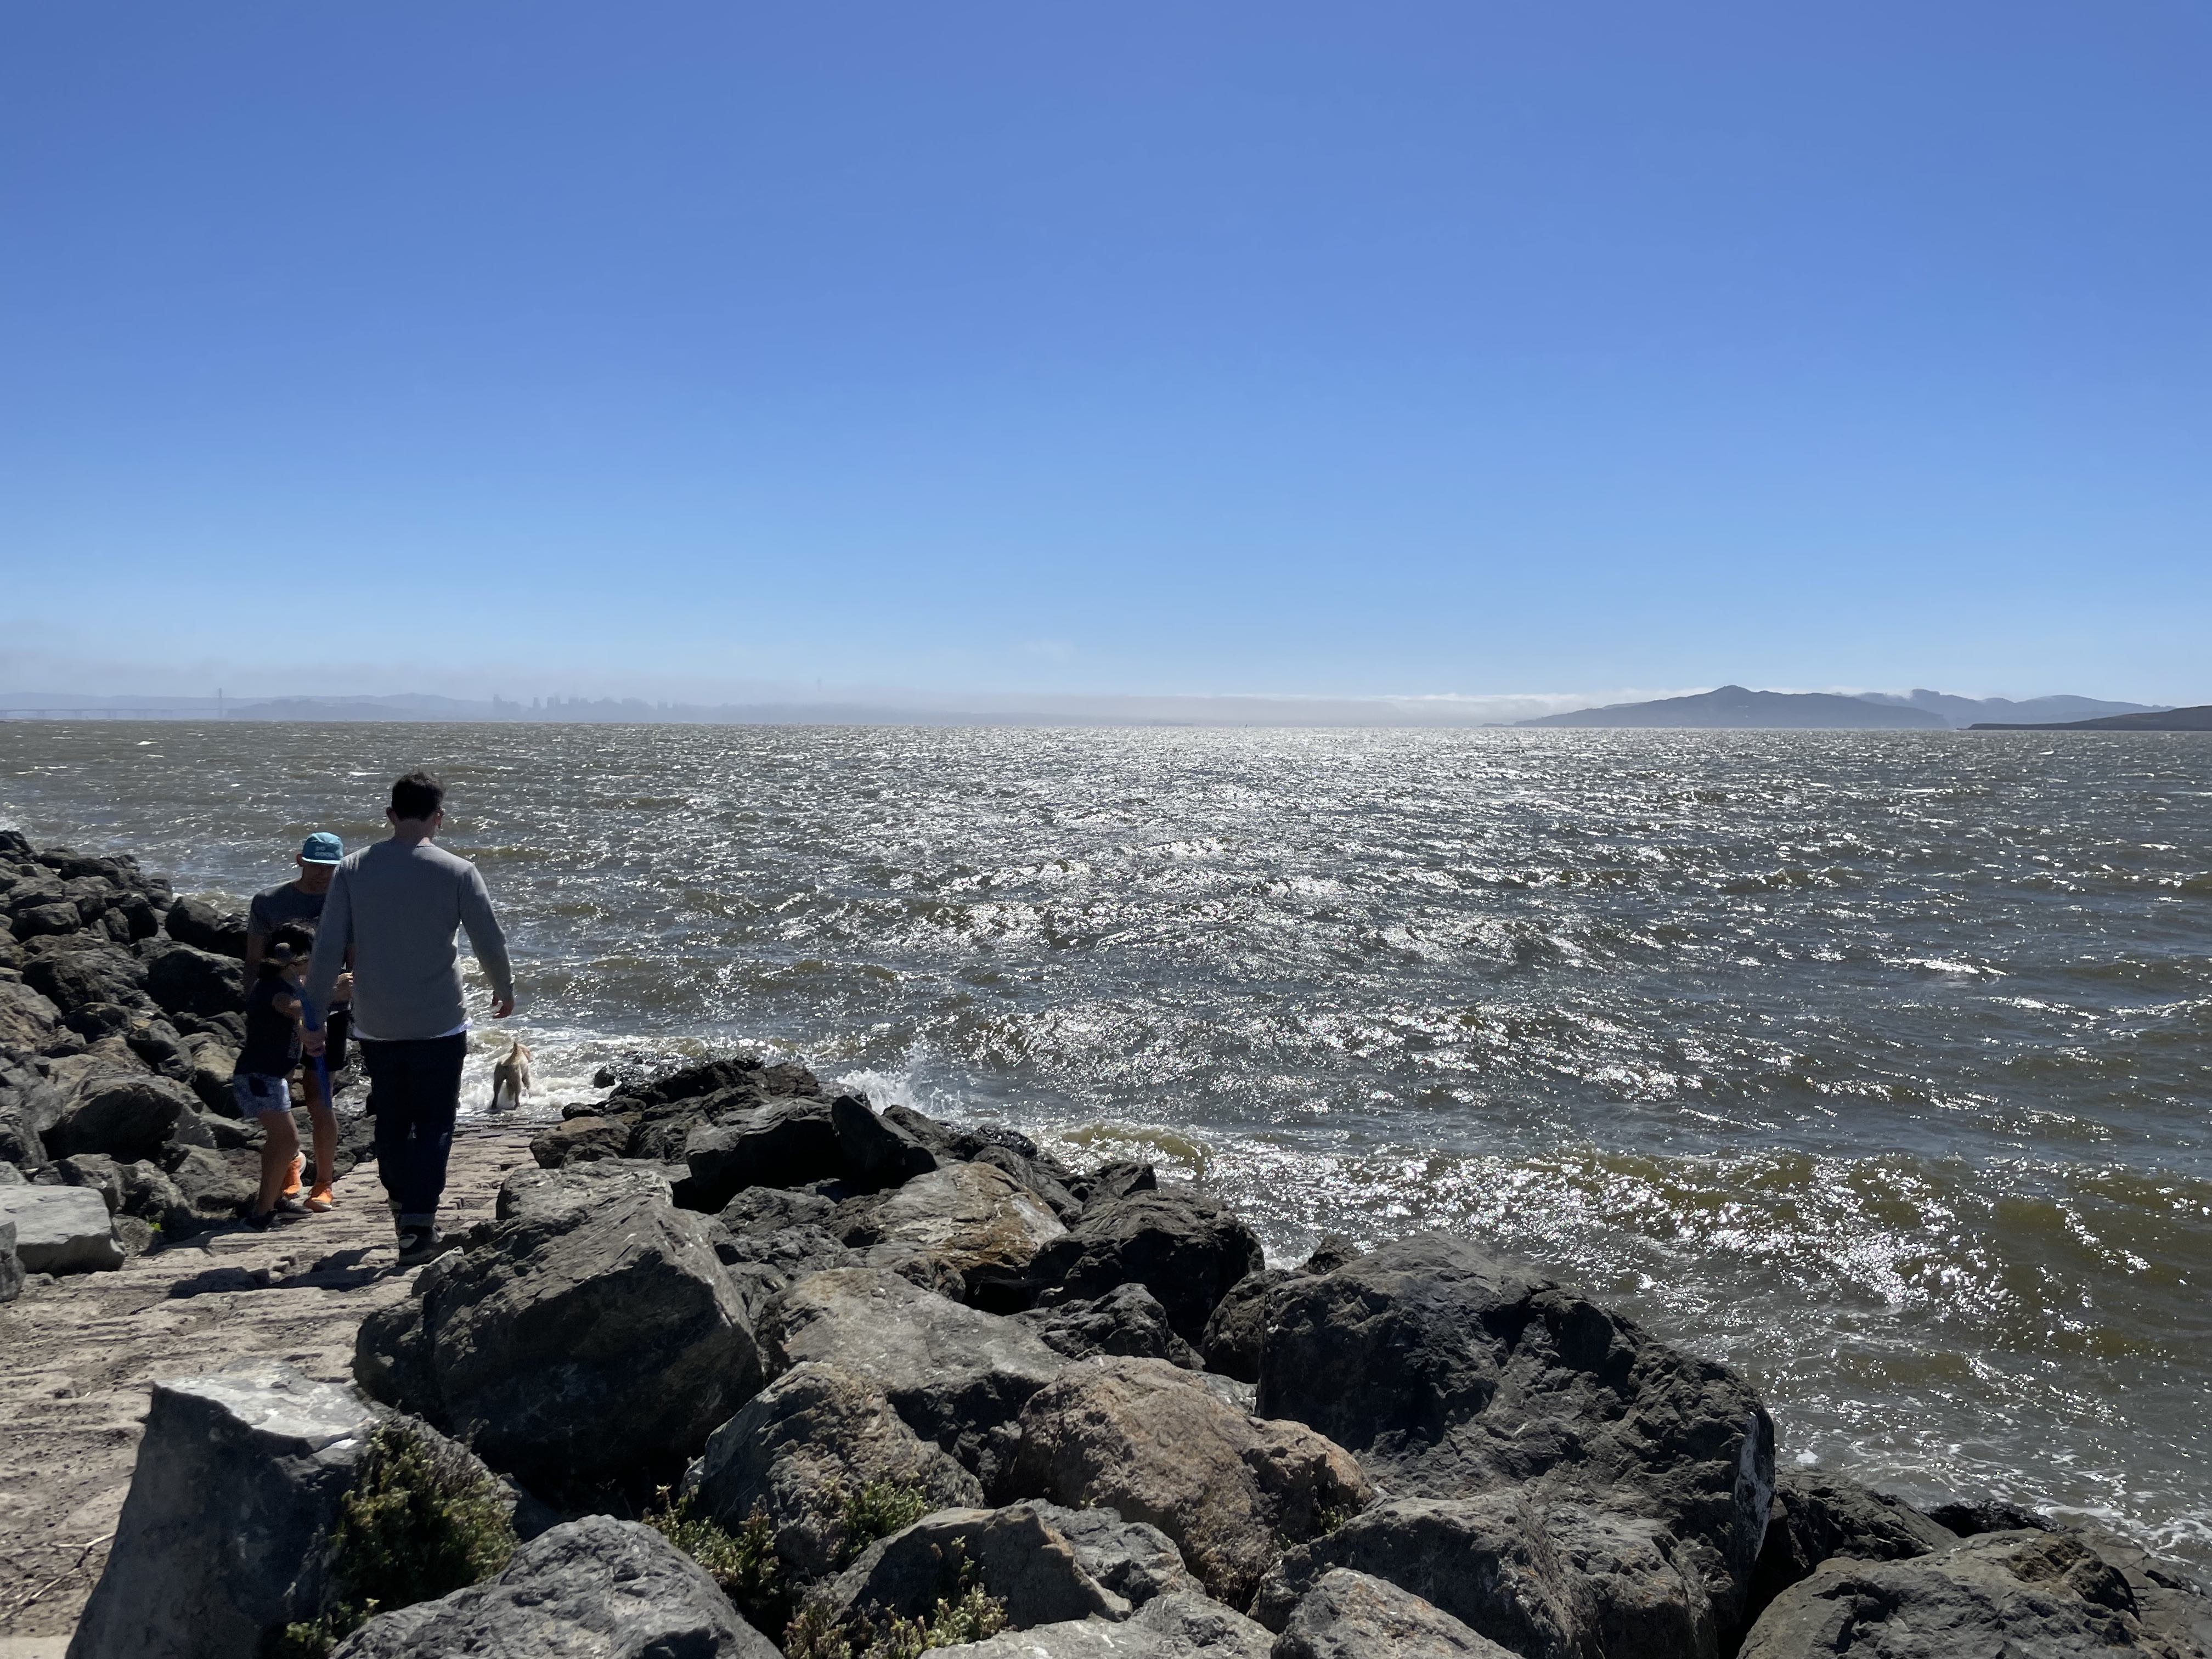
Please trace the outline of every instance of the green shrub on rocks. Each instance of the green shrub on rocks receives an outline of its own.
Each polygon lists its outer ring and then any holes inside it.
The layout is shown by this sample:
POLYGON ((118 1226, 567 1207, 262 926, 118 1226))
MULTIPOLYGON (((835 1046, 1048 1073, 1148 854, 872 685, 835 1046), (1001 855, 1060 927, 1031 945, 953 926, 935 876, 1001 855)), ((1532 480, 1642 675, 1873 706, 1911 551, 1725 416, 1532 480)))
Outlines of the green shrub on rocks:
POLYGON ((669 1487, 659 1488, 659 1506, 641 1519, 709 1574, 731 1601, 750 1618, 771 1617, 783 1596, 780 1561, 775 1551, 773 1524, 758 1502, 734 1534, 709 1516, 696 1513, 687 1498, 671 1502, 669 1487))
POLYGON ((331 1540, 331 1572, 343 1600, 319 1619, 288 1626, 280 1650, 283 1659, 319 1659, 377 1613, 438 1598, 483 1580, 503 1568, 517 1546, 503 1489, 461 1449, 403 1424, 386 1424, 372 1431, 331 1540))
POLYGON ((921 1482, 872 1480, 854 1489, 841 1489, 838 1510, 845 1529, 843 1559, 848 1565, 872 1544, 912 1524, 933 1507, 921 1482))
POLYGON ((864 1619, 843 1623, 825 1603, 810 1601, 787 1626, 783 1645, 786 1659, 917 1659, 927 1650, 981 1641, 1008 1627, 1006 1602, 986 1595, 981 1587, 969 1582, 956 1597, 939 1599, 928 1619, 894 1617, 878 1626, 864 1619))

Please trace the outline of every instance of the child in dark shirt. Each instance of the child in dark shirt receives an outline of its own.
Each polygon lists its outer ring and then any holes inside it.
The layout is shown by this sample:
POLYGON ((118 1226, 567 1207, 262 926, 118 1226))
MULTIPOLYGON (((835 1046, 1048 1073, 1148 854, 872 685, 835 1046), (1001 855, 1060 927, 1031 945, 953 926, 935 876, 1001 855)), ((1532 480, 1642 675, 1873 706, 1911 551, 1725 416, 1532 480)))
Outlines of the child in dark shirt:
POLYGON ((289 1079, 301 1055, 300 988, 306 971, 305 939, 286 930, 268 947, 246 998, 246 1040, 233 1069, 234 1096, 243 1119, 259 1123, 264 1133, 260 1187, 248 1224, 258 1230, 270 1227, 279 1208, 292 1213, 303 1208, 298 1198, 285 1198, 301 1145, 293 1115, 289 1079))

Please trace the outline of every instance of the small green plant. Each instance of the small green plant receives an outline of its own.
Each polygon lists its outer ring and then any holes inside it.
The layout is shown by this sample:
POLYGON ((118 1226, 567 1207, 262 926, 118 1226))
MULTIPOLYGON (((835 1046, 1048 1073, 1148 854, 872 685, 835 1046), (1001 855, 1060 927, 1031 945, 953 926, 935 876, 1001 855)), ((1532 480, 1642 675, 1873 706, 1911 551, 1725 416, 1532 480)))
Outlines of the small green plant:
POLYGON ((332 1572, 341 1599, 319 1619, 289 1626, 278 1648, 281 1659, 321 1659, 379 1610, 411 1606, 479 1582, 503 1568, 517 1545, 503 1492, 466 1454, 449 1443, 428 1438, 404 1424, 386 1424, 372 1431, 331 1540, 332 1572))
POLYGON ((775 1608, 781 1595, 781 1565, 775 1548, 773 1524, 758 1502, 734 1534, 710 1516, 695 1511, 689 1497, 672 1500, 669 1487, 659 1488, 659 1505, 641 1518, 708 1573, 733 1603, 750 1614, 763 1614, 775 1608))
POLYGON ((811 1601, 802 1606, 787 1626, 782 1648, 786 1659, 852 1659, 851 1648, 842 1624, 824 1603, 811 1601))
POLYGON ((866 1482, 856 1489, 838 1487, 834 1493, 844 1529, 842 1559, 848 1565, 874 1542, 903 1528, 929 1512, 932 1505, 922 1483, 918 1480, 897 1481, 879 1479, 866 1482))
POLYGON ((954 1596, 939 1599, 928 1618, 882 1617, 880 1608, 841 1621, 828 1604, 817 1599, 804 1605, 787 1627, 783 1649, 787 1659, 919 1659, 927 1650, 980 1641, 1008 1627, 1005 1601, 988 1595, 972 1579, 972 1568, 963 1562, 959 1575, 960 1588, 954 1596))

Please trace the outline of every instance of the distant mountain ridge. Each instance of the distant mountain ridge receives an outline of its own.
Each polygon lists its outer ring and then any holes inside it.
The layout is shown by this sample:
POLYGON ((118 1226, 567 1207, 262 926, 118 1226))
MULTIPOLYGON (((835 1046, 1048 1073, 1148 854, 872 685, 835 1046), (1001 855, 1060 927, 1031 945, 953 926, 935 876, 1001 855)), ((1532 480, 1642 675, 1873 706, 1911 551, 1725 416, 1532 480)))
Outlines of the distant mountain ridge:
POLYGON ((2160 712, 2165 706, 2107 701, 2069 695, 2049 696, 2015 702, 2000 697, 1975 699, 1917 688, 1904 697, 1885 693, 1861 694, 1868 701, 1888 706, 1909 706, 1933 712, 1952 726, 1962 728, 1978 723, 1998 721, 2025 723, 2074 722, 2091 719, 2160 712))
POLYGON ((1567 712, 1516 722, 1520 726, 1736 729, 1947 729, 1948 721, 1929 709, 1843 695, 1758 691, 1730 684, 1707 693, 1567 712))
POLYGON ((2212 704, 2146 711, 2063 723, 1978 723, 1970 729, 1980 731, 2189 732, 2212 731, 2212 704))

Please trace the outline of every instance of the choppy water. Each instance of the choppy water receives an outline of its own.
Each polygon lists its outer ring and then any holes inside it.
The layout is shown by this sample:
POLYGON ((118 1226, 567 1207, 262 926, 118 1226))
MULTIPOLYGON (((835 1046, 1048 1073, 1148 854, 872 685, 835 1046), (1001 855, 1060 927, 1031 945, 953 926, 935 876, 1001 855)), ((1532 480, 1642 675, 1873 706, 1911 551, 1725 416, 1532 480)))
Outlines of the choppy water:
POLYGON ((526 1002, 520 1022, 568 1100, 607 1057, 753 1039, 929 1110, 1009 1118, 1087 1158, 1130 1147, 1204 1171, 1261 1224, 1273 1254, 1293 1256, 1325 1227, 1374 1237, 1435 1224, 1492 1238, 1636 1308, 1656 1328, 1753 1375, 1777 1410, 1786 1454, 1913 1491, 1984 1489, 2108 1516, 2157 1546, 2212 1565, 2212 738, 2180 735, 869 730, 663 727, 298 727, 0 724, 0 811, 40 840, 129 849, 192 887, 239 895, 286 875, 289 848, 310 828, 370 835, 392 774, 431 764, 453 791, 447 843, 479 861, 508 918, 526 1002))

